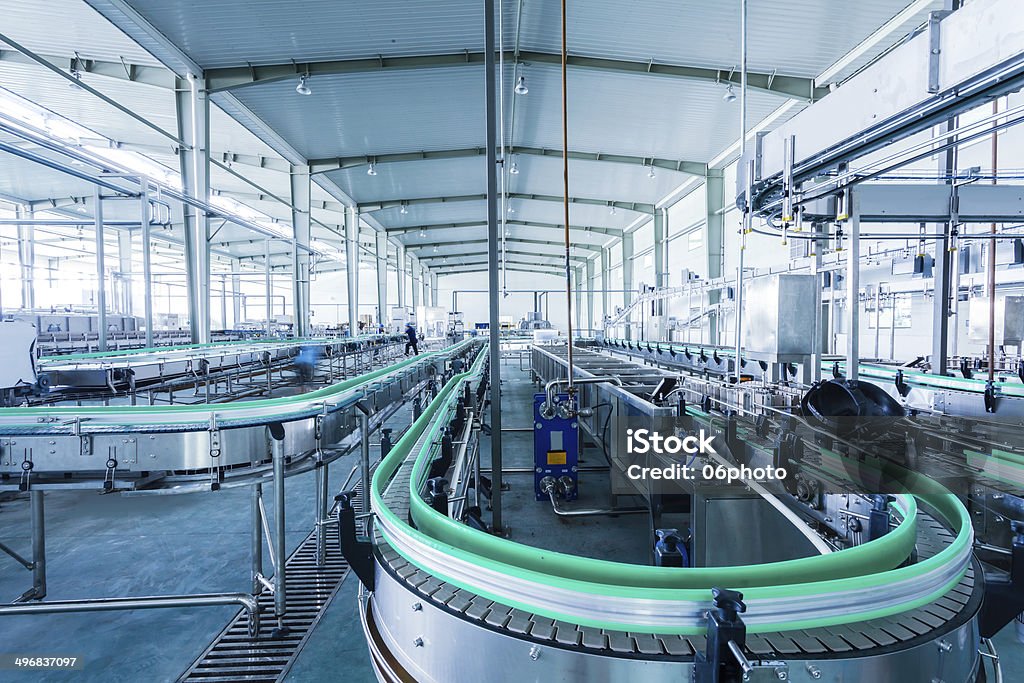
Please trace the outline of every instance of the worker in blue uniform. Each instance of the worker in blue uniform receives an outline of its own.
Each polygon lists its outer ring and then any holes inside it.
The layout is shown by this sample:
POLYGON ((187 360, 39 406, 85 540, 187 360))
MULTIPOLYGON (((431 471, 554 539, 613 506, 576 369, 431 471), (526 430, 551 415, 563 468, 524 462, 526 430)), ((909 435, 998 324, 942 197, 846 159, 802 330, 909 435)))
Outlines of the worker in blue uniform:
POLYGON ((405 355, 408 356, 411 348, 415 355, 418 355, 418 339, 416 330, 412 323, 408 323, 405 330, 405 334, 407 337, 407 341, 405 349, 405 355))

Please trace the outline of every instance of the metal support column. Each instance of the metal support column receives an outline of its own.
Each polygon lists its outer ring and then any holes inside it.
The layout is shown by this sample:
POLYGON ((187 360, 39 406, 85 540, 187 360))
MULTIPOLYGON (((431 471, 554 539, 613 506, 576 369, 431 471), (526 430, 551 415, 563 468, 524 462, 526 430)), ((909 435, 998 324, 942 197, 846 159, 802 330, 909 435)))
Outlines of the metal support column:
POLYGON ((323 461, 323 454, 318 451, 317 460, 314 471, 314 497, 315 543, 316 547, 315 560, 317 566, 323 566, 326 558, 326 538, 327 508, 329 465, 323 461))
MULTIPOLYGON (((705 214, 706 218, 705 231, 706 279, 711 280, 722 277, 723 273, 724 259, 725 216, 723 210, 725 203, 724 173, 722 169, 708 169, 705 178, 705 214)), ((707 292, 707 305, 712 307, 712 311, 707 317, 707 324, 709 331, 709 343, 718 345, 718 312, 713 308, 721 301, 721 293, 717 290, 707 292)), ((705 294, 701 292, 701 308, 704 309, 703 300, 705 294)), ((702 331, 706 321, 702 319, 700 323, 702 331)))
MULTIPOLYGON (((654 240, 653 245, 654 252, 653 256, 654 264, 654 286, 659 289, 667 286, 665 266, 665 236, 666 210, 656 208, 654 212, 653 223, 654 240)), ((663 302, 659 299, 655 304, 655 315, 663 315, 663 302)))
MULTIPOLYGON (((948 369, 949 347, 949 329, 951 297, 955 303, 958 293, 950 291, 953 278, 953 270, 956 266, 956 254, 950 250, 950 234, 953 227, 951 223, 936 224, 936 232, 944 236, 935 241, 935 262, 933 268, 934 281, 932 347, 931 356, 931 373, 945 375, 948 369)), ((952 177, 956 170, 956 147, 951 147, 939 155, 939 174, 948 185, 953 183, 952 177)), ((956 118, 947 121, 938 128, 938 135, 944 135, 957 126, 956 118)), ((992 242, 990 246, 994 248, 996 243, 992 242)))
POLYGON ((415 310, 420 304, 420 298, 421 288, 419 280, 420 267, 417 259, 413 255, 409 254, 410 274, 411 282, 410 293, 411 307, 415 310))
POLYGON ((283 437, 284 428, 277 424, 281 431, 281 438, 272 438, 273 471, 275 502, 274 516, 275 526, 275 533, 274 537, 276 565, 274 575, 274 613, 278 623, 278 632, 287 632, 283 619, 287 611, 286 578, 286 547, 285 472, 285 461, 283 437))
MULTIPOLYGON (((34 275, 35 246, 34 235, 34 226, 29 222, 28 224, 18 224, 17 231, 19 263, 21 271, 21 305, 24 310, 31 310, 35 308, 34 275)), ((33 211, 29 206, 15 205, 16 218, 33 221, 33 211)))
POLYGON ((588 332, 589 336, 594 336, 595 332, 594 321, 594 290, 595 268, 595 259, 589 258, 586 262, 586 319, 588 332))
POLYGON ((144 299, 143 304, 145 332, 145 344, 147 348, 153 347, 153 304, 151 250, 152 250, 150 221, 151 221, 148 187, 148 182, 144 176, 140 180, 140 214, 144 299))
MULTIPOLYGON (((203 202, 208 202, 210 197, 209 113, 209 103, 204 82, 190 74, 187 79, 177 79, 175 91, 178 137, 189 144, 180 149, 179 158, 183 190, 186 195, 203 202)), ((196 343, 208 343, 210 339, 209 283, 210 263, 209 236, 209 218, 203 210, 182 203, 180 214, 184 225, 185 263, 190 325, 192 341, 196 343)))
POLYGON ((438 288, 438 273, 434 271, 430 273, 429 286, 431 297, 431 306, 439 306, 438 288))
POLYGON ((860 340, 860 306, 859 301, 860 279, 860 211, 859 200, 856 190, 850 192, 849 222, 849 244, 847 252, 846 285, 847 331, 846 375, 849 380, 855 380, 859 378, 860 340))
MULTIPOLYGON (((633 285, 634 265, 633 259, 634 251, 634 242, 632 233, 627 233, 622 236, 621 240, 622 262, 623 300, 624 308, 628 308, 632 301, 633 291, 634 283, 633 285)), ((628 316, 625 322, 625 339, 632 339, 630 319, 628 316)))
POLYGON ((359 273, 359 216, 357 207, 347 207, 345 214, 346 263, 348 319, 350 336, 356 336, 358 332, 359 273))
POLYGON ((257 483, 252 486, 251 499, 252 525, 251 530, 251 571, 252 595, 259 596, 263 591, 263 584, 260 580, 263 576, 263 547, 262 484, 257 483))
POLYGON ((577 332, 582 328, 583 312, 583 276, 584 271, 581 265, 572 269, 574 283, 575 297, 574 311, 575 317, 575 328, 577 332))
MULTIPOLYGON (((272 273, 270 243, 270 239, 264 239, 264 261, 265 297, 265 326, 266 336, 270 337, 272 333, 272 320, 273 316, 272 307, 272 273)), ((268 377, 270 372, 268 364, 268 377)))
MULTIPOLYGON (((741 380, 742 366, 742 336, 743 316, 745 233, 753 228, 751 224, 753 217, 749 206, 744 214, 737 254, 737 268, 734 298, 735 302, 735 338, 734 342, 735 354, 735 378, 738 385, 741 380)), ((747 146, 746 142, 748 102, 748 53, 747 44, 748 0, 740 0, 740 98, 739 136, 740 164, 747 164, 747 146)), ((747 192, 746 196, 749 204, 751 195, 752 179, 752 164, 746 175, 747 192)))
POLYGON ((404 307, 406 304, 406 274, 407 270, 406 255, 406 249, 402 244, 397 247, 396 259, 397 281, 397 307, 404 307))
POLYGON ((810 359, 803 371, 803 382, 808 385, 821 380, 821 364, 824 351, 822 325, 823 318, 822 301, 822 277, 821 273, 824 242, 819 236, 823 234, 823 226, 819 224, 813 224, 811 228, 812 235, 816 238, 810 242, 812 250, 810 262, 811 273, 814 279, 814 304, 815 308, 810 359))
POLYGON ((381 325, 386 325, 388 316, 387 287, 387 260, 388 250, 387 235, 384 230, 375 232, 377 290, 378 312, 378 323, 381 325))
POLYGON ((370 438, 369 415, 368 411, 361 403, 357 408, 360 433, 360 456, 362 487, 362 494, 360 498, 360 513, 366 514, 370 512, 370 494, 371 476, 370 453, 370 438))
POLYGON ((106 278, 104 239, 103 203, 100 186, 96 185, 94 191, 94 208, 96 264, 97 280, 96 299, 95 303, 98 311, 98 335, 99 351, 107 351, 107 337, 106 278))
POLYGON ((239 328, 239 323, 242 322, 242 304, 243 296, 241 288, 241 260, 236 258, 231 260, 231 266, 232 270, 231 275, 232 309, 232 324, 235 329, 239 328))
POLYGON ((430 298, 430 271, 428 267, 421 262, 422 267, 421 278, 422 290, 423 288, 422 297, 423 305, 428 306, 432 305, 430 298))
POLYGON ((290 184, 292 207, 293 239, 293 309, 294 333, 297 338, 309 336, 310 316, 310 254, 308 250, 311 240, 311 191, 309 167, 305 165, 291 165, 290 184))
POLYGON ((118 271, 121 284, 117 311, 125 315, 133 315, 132 292, 132 233, 128 230, 122 229, 117 232, 118 248, 118 271))
POLYGON ((606 248, 601 248, 600 257, 602 278, 601 299, 601 328, 606 334, 605 323, 610 313, 609 296, 610 251, 606 248))
POLYGON ((498 142, 497 127, 495 68, 495 54, 494 0, 484 0, 485 62, 485 87, 487 179, 488 276, 489 314, 489 358, 491 417, 492 515, 492 528, 499 533, 503 532, 502 508, 502 481, 503 477, 501 415, 499 302, 500 302, 498 249, 501 239, 499 232, 498 215, 499 200, 497 182, 498 173, 496 147, 498 142))
POLYGON ((30 496, 32 543, 32 568, 33 578, 32 599, 41 600, 45 597, 47 592, 46 571, 45 522, 45 511, 44 490, 30 489, 30 496))

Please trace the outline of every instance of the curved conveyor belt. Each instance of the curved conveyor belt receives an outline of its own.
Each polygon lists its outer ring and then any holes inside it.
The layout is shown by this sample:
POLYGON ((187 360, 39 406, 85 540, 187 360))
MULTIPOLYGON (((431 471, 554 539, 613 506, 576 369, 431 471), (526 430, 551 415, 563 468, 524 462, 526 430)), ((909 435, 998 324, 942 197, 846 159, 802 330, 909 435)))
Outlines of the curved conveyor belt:
MULTIPOLYGON (((509 635, 607 654, 607 650, 633 657, 675 655, 686 657, 702 649, 712 586, 742 589, 748 608, 744 618, 749 634, 748 651, 778 656, 782 653, 825 658, 851 652, 903 652, 931 641, 954 628, 969 628, 980 601, 971 547, 974 534, 964 505, 942 486, 921 476, 912 479, 913 494, 899 495, 895 504, 901 521, 890 535, 832 554, 769 564, 714 568, 666 568, 604 561, 544 550, 483 533, 434 511, 422 498, 425 471, 464 382, 479 374, 482 356, 468 372, 454 376, 376 470, 371 489, 379 565, 393 580, 402 582, 417 598, 427 598, 443 611, 509 635), (916 548, 918 561, 907 563, 916 548)), ((978 659, 965 636, 963 653, 955 656, 971 672, 978 659)), ((378 586, 373 602, 394 605, 394 598, 378 586)))

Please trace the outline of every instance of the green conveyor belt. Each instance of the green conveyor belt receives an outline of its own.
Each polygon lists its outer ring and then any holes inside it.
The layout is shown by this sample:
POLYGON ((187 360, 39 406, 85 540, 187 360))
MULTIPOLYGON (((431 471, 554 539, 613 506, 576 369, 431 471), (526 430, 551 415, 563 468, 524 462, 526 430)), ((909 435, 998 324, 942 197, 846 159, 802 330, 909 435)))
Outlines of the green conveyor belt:
POLYGON ((353 388, 394 372, 404 367, 442 353, 450 352, 471 341, 467 340, 440 351, 430 352, 411 357, 386 367, 306 393, 291 396, 212 405, 128 406, 102 406, 26 407, 0 408, 0 417, 26 418, 28 424, 36 424, 38 418, 57 416, 79 416, 85 418, 93 416, 169 415, 168 424, 174 424, 173 414, 181 412, 205 411, 219 415, 227 415, 234 411, 270 408, 279 410, 311 401, 327 400, 353 388))
MULTIPOLYGON (((418 493, 430 451, 429 445, 437 438, 444 421, 434 419, 443 406, 454 397, 458 385, 475 372, 475 368, 451 379, 377 469, 372 480, 371 493, 375 512, 412 538, 444 554, 499 573, 547 586, 568 589, 595 596, 613 596, 646 600, 682 600, 707 601, 712 586, 742 588, 747 599, 795 598, 810 594, 831 594, 860 589, 878 589, 896 582, 911 581, 958 558, 972 539, 968 514, 958 499, 937 483, 912 473, 912 490, 942 516, 957 534, 955 541, 933 557, 906 567, 899 567, 910 554, 916 540, 916 504, 913 497, 901 523, 894 531, 880 539, 827 555, 775 563, 732 567, 674 569, 596 560, 540 549, 477 531, 431 509, 418 493), (426 431, 428 444, 417 455, 408 493, 414 528, 388 508, 383 499, 383 489, 426 431)), ((959 582, 962 572, 940 590, 915 601, 884 605, 854 615, 814 615, 804 620, 755 626, 751 632, 800 629, 861 621, 908 611, 938 598, 959 582)), ((479 586, 435 570, 428 570, 451 584, 526 611, 599 628, 652 631, 649 627, 638 627, 633 624, 567 616, 550 604, 532 604, 489 593, 479 586)), ((674 629, 666 632, 697 634, 703 629, 674 629)), ((416 566, 417 557, 404 557, 416 566)))
POLYGON ((92 360, 113 357, 123 358, 128 356, 164 353, 170 351, 222 348, 226 351, 230 351, 231 347, 238 346, 264 344, 290 344, 299 345, 305 343, 341 343, 354 342, 375 338, 380 335, 362 335, 354 338, 291 338, 287 339, 261 338, 245 340, 162 346, 134 349, 44 356, 41 360, 59 363, 67 361, 86 360, 92 360))
MULTIPOLYGON (((931 374, 909 369, 902 369, 904 383, 910 386, 934 389, 943 389, 973 393, 984 394, 986 380, 972 379, 931 374)), ((711 346, 660 342, 651 342, 652 348, 666 350, 671 349, 678 353, 682 353, 684 349, 688 349, 692 355, 699 355, 702 349, 709 358, 716 351, 720 357, 733 358, 736 350, 711 346)), ((863 377, 890 381, 894 381, 899 368, 866 363, 859 363, 859 374, 863 377)), ((1017 382, 1000 382, 997 387, 1002 395, 1020 398, 1024 398, 1024 384, 1017 382)), ((845 367, 845 361, 822 361, 822 369, 831 371, 833 364, 838 362, 840 368, 845 367)), ((646 348, 647 343, 631 342, 639 348, 646 348)), ((618 342, 625 342, 625 340, 607 340, 618 342)))

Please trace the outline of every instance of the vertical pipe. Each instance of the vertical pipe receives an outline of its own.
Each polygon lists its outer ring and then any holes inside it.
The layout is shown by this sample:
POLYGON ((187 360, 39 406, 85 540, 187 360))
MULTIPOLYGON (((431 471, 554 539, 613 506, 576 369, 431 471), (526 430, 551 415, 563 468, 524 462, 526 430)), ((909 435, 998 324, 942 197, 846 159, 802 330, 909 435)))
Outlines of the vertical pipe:
MULTIPOLYGON (((741 381, 742 325, 743 291, 745 238, 744 234, 748 228, 748 221, 752 220, 751 192, 753 166, 752 162, 747 170, 747 191, 746 195, 748 207, 741 230, 741 234, 738 251, 737 271, 735 299, 735 375, 737 384, 741 381)), ((746 162, 747 102, 748 89, 747 58, 747 14, 748 4, 747 0, 740 0, 740 48, 741 52, 740 69, 741 84, 740 93, 740 138, 739 142, 740 158, 737 168, 746 162)))
POLYGON ((496 147, 497 143, 496 112, 494 0, 484 0, 485 64, 485 92, 487 173, 488 271, 489 317, 489 362, 491 406, 492 526, 499 533, 502 529, 502 469, 499 310, 499 275, 498 248, 499 240, 496 147))
POLYGON ((600 254, 602 279, 601 300, 601 325, 602 333, 606 335, 607 331, 605 324, 610 311, 609 306, 609 296, 608 275, 610 271, 610 251, 606 248, 602 248, 600 254))
POLYGON ((322 473, 319 492, 321 503, 318 510, 319 530, 317 554, 318 552, 318 565, 324 565, 326 558, 326 525, 328 524, 329 512, 328 508, 329 492, 329 477, 330 463, 324 463, 320 469, 322 473))
MULTIPOLYGON (((315 503, 314 517, 315 523, 315 539, 316 545, 315 560, 317 566, 323 566, 325 559, 326 543, 323 512, 325 504, 325 465, 320 459, 316 464, 314 471, 315 503)), ((323 457, 318 454, 318 459, 323 457)))
MULTIPOLYGON (((265 325, 266 335, 269 339, 272 331, 272 292, 271 271, 270 238, 264 240, 265 272, 265 311, 266 321, 265 325)), ((269 365, 268 367, 268 376, 269 374, 269 365)))
POLYGON ((818 223, 812 223, 812 231, 815 238, 810 244, 814 252, 811 256, 811 272, 814 278, 814 307, 815 305, 811 349, 810 366, 804 374, 804 382, 809 384, 821 381, 821 364, 823 348, 822 316, 822 275, 821 275, 823 244, 819 239, 822 232, 822 225, 818 223))
POLYGON ((880 334, 881 312, 881 283, 876 284, 875 299, 875 324, 874 347, 874 357, 876 360, 880 358, 880 334))
POLYGON ((561 0, 561 35, 562 135, 563 195, 564 247, 567 317, 567 389, 570 399, 574 393, 573 328, 572 314, 573 312, 571 270, 570 216, 569 203, 568 122, 567 99, 567 21, 566 0, 561 0))
POLYGON ((232 271, 231 275, 232 283, 232 325, 236 330, 243 318, 243 304, 244 297, 241 290, 241 261, 238 259, 232 259, 232 271))
MULTIPOLYGON (((34 245, 34 226, 30 223, 17 225, 18 252, 21 275, 22 309, 31 310, 35 308, 34 275, 35 252, 34 245)), ((27 206, 16 205, 15 210, 17 218, 28 218, 31 222, 33 215, 32 210, 27 206)))
POLYGON ((285 569, 286 559, 286 545, 285 490, 285 467, 284 444, 283 439, 273 438, 272 443, 273 471, 274 481, 275 505, 274 516, 275 520, 275 549, 274 556, 277 562, 274 575, 274 602, 275 616, 278 620, 279 628, 283 627, 283 617, 286 612, 286 573, 285 569))
POLYGON ((859 300, 860 278, 859 264, 860 244, 860 223, 858 195, 855 190, 850 192, 850 200, 849 223, 850 227, 849 246, 847 253, 847 319, 848 323, 847 336, 846 373, 849 380, 853 381, 859 379, 859 343, 860 339, 859 320, 859 300))
MULTIPOLYGON (((995 368, 995 329, 996 307, 996 240, 991 239, 988 246, 987 282, 989 301, 988 358, 988 382, 994 382, 995 368)), ((998 133, 995 127, 999 120, 992 120, 993 130, 991 142, 992 185, 997 184, 998 154, 998 133)), ((998 114, 999 110, 998 99, 994 99, 992 105, 992 114, 998 114)), ((990 226, 991 234, 996 235, 997 225, 993 222, 990 226)))
POLYGON ((104 253, 104 224, 102 199, 100 186, 96 185, 94 189, 94 208, 97 280, 97 291, 96 302, 98 313, 98 327, 99 351, 107 351, 107 340, 106 281, 104 253))
MULTIPOLYGON (((933 374, 945 375, 947 370, 949 354, 949 339, 950 306, 952 273, 956 268, 955 252, 951 250, 951 233, 958 226, 947 221, 936 225, 942 236, 935 241, 935 261, 933 269, 934 277, 931 370, 933 374)), ((957 164, 957 149, 952 146, 939 155, 938 173, 952 193, 953 178, 957 164)), ((955 116, 944 122, 938 131, 943 134, 955 129, 958 123, 955 116)))
POLYGON ((38 600, 44 598, 47 592, 46 577, 45 521, 44 491, 37 489, 30 489, 30 501, 32 524, 33 585, 33 598, 38 600))
POLYGON ((358 331, 359 278, 359 219, 356 207, 348 207, 345 212, 346 242, 346 270, 349 335, 355 337, 358 331))
POLYGON ((370 465, 370 449, 369 418, 366 413, 361 410, 359 412, 359 420, 361 443, 361 458, 362 494, 360 497, 360 503, 361 513, 365 514, 370 512, 370 486, 371 482, 370 465))
POLYGON ((377 290, 378 308, 378 325, 385 325, 388 317, 387 310, 387 255, 388 249, 386 232, 378 230, 375 234, 376 260, 377 290))
POLYGON ((140 212, 142 260, 143 269, 144 303, 145 345, 148 349, 153 346, 153 300, 152 283, 150 207, 148 192, 148 182, 145 176, 140 176, 140 212))
POLYGON ((890 292, 891 306, 890 337, 890 341, 889 360, 896 360, 895 349, 896 309, 897 296, 894 292, 890 292))
POLYGON ((251 564, 252 594, 259 596, 262 592, 263 586, 259 579, 263 573, 263 539, 261 511, 262 489, 262 483, 257 483, 252 486, 251 499, 252 525, 251 530, 251 564))

